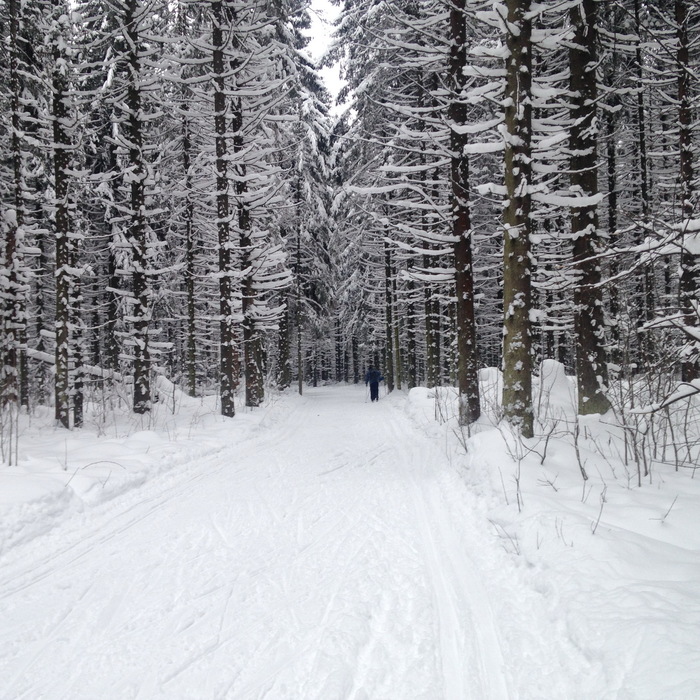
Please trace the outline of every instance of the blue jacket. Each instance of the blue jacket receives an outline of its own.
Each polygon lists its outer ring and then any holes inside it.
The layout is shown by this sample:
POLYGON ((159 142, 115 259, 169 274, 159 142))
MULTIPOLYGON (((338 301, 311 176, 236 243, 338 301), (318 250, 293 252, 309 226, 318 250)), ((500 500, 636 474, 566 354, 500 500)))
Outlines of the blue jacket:
POLYGON ((371 369, 366 372, 365 378, 365 384, 372 383, 378 383, 384 379, 379 370, 375 369, 371 369))

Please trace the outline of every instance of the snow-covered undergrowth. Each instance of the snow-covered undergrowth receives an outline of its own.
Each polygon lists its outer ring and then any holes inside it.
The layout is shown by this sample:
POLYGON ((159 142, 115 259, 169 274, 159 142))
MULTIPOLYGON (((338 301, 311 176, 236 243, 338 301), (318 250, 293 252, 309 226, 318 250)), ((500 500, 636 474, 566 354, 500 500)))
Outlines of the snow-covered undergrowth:
POLYGON ((558 363, 546 362, 535 385, 537 435, 526 441, 498 421, 499 372, 485 369, 481 377, 486 415, 469 432, 456 426, 456 393, 450 389, 415 389, 410 392, 409 410, 416 421, 452 449, 466 451, 467 459, 457 468, 466 489, 478 495, 477 504, 530 588, 541 593, 549 608, 550 624, 564 633, 600 673, 605 697, 625 699, 700 698, 700 475, 693 445, 683 444, 683 436, 698 430, 694 409, 679 407, 675 435, 682 449, 679 469, 671 458, 675 447, 649 435, 651 417, 633 413, 575 418, 575 384, 558 363), (642 438, 619 426, 634 422, 637 430, 645 420, 642 438))
POLYGON ((88 507, 106 502, 158 475, 184 468, 230 445, 246 438, 272 421, 278 408, 276 395, 267 400, 266 410, 256 413, 240 407, 234 420, 221 418, 216 396, 190 398, 161 377, 159 398, 150 414, 139 416, 128 412, 128 402, 118 402, 110 408, 100 405, 88 405, 84 427, 79 430, 67 431, 56 426, 52 410, 42 407, 19 417, 17 466, 0 466, 0 555, 8 548, 47 532, 56 524, 88 507))
POLYGON ((573 385, 558 364, 545 363, 536 389, 537 437, 526 442, 498 422, 499 372, 482 372, 483 417, 469 434, 456 426, 453 389, 399 391, 375 405, 364 402, 362 388, 318 389, 309 397, 273 396, 263 408, 225 420, 218 415, 215 398, 191 399, 166 386, 150 417, 92 406, 83 430, 56 429, 48 410, 21 417, 18 467, 0 467, 0 569, 7 564, 7 597, 27 588, 2 647, 16 689, 47 687, 24 681, 16 662, 37 665, 50 642, 69 658, 87 648, 101 666, 49 664, 46 683, 80 698, 101 687, 104 697, 135 697, 150 687, 150 697, 195 697, 185 691, 204 682, 200 697, 324 699, 367 698, 424 699, 694 700, 700 696, 700 481, 687 458, 678 472, 659 446, 656 459, 642 460, 615 416, 575 418, 573 385), (118 573, 121 537, 133 547, 143 538, 134 524, 162 509, 164 522, 151 524, 153 543, 128 557, 133 569, 118 573), (168 492, 189 494, 189 489, 188 474, 201 493, 189 503, 190 516, 173 542, 160 544, 161 530, 181 516, 168 492), (117 566, 96 588, 113 579, 115 590, 76 591, 85 558, 94 555, 93 571, 117 566), (122 578, 132 578, 145 592, 129 591, 129 606, 118 606, 122 578), (36 620, 22 630, 21 605, 36 611, 36 620), (138 655, 155 644, 166 645, 146 661, 138 655), (105 690, 131 664, 133 676, 105 690), (171 584, 173 560, 184 588, 171 584), (159 615, 164 621, 164 637, 152 627, 159 615), (76 559, 72 549, 85 533, 85 543, 76 559), (89 530, 97 524, 108 531, 101 539, 89 530), (638 487, 638 466, 651 468, 638 487), (186 566, 189 557, 199 557, 195 572, 186 566), (107 620, 95 634, 94 616, 107 620), (44 583, 49 597, 38 609, 44 583), (221 489, 221 504, 209 500, 221 489), (241 636, 241 618, 251 620, 241 636))

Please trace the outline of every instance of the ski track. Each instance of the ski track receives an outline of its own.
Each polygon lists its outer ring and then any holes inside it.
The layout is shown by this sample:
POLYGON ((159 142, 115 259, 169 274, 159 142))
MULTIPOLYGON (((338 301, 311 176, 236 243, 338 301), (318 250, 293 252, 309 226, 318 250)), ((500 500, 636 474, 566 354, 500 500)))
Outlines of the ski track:
POLYGON ((414 430, 409 419, 386 402, 362 403, 364 393, 352 387, 310 391, 275 423, 177 473, 159 477, 7 553, 0 569, 0 700, 186 699, 399 700, 498 700, 509 697, 497 623, 478 570, 451 523, 435 473, 444 467, 444 458, 431 440, 414 430))

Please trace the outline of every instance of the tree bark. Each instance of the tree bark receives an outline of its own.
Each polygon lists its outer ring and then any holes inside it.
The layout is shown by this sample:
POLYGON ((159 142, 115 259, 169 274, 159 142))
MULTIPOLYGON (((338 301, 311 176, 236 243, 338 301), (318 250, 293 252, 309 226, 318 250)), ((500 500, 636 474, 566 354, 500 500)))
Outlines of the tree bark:
POLYGON ((302 264, 301 255, 302 250, 301 241, 301 232, 298 227, 297 232, 296 263, 295 268, 296 282, 295 295, 296 293, 295 316, 295 320, 297 336, 297 371, 298 375, 297 382, 299 395, 303 395, 303 388, 305 369, 304 365, 303 350, 302 313, 302 303, 303 293, 301 275, 301 268, 302 264))
MULTIPOLYGON (((639 170, 639 178, 642 224, 636 243, 642 244, 646 235, 651 218, 651 201, 649 181, 649 158, 647 140, 646 111, 644 101, 645 90, 644 59, 642 48, 642 24, 640 18, 640 0, 635 0, 634 5, 635 24, 638 35, 635 50, 636 76, 638 85, 636 97, 637 101, 637 115, 639 170)), ((637 330, 640 359, 644 366, 649 366, 653 358, 652 335, 642 329, 643 324, 652 320, 654 316, 655 300, 652 262, 648 261, 643 267, 643 274, 639 277, 637 290, 638 300, 632 307, 639 307, 638 332, 637 330)))
POLYGON ((181 106, 182 112, 182 149, 185 195, 184 217, 185 221, 185 266, 186 330, 185 371, 188 396, 196 396, 197 380, 196 364, 197 360, 196 310, 195 297, 196 259, 197 242, 195 232, 194 216, 195 212, 194 193, 194 184, 191 170, 193 149, 191 136, 190 121, 187 104, 183 102, 181 106))
POLYGON ((506 418, 521 431, 525 437, 533 437, 532 379, 532 344, 530 315, 532 310, 531 225, 531 203, 532 73, 530 0, 507 0, 508 24, 506 71, 507 78, 505 120, 506 135, 505 162, 506 208, 504 214, 504 270, 503 274, 504 332, 503 359, 503 406, 506 418))
POLYGON ((574 292, 574 322, 576 346, 576 368, 578 391, 578 409, 580 414, 604 413, 611 407, 605 395, 608 380, 605 348, 603 299, 600 285, 601 277, 600 264, 596 257, 602 249, 598 225, 597 205, 591 201, 598 193, 597 168, 597 99, 596 0, 583 0, 571 10, 571 22, 574 29, 574 38, 569 52, 570 62, 570 88, 572 96, 572 107, 570 137, 571 163, 571 190, 586 201, 572 208, 571 227, 573 242, 573 262, 578 276, 574 292))
POLYGON ((478 359, 476 343, 476 325, 474 304, 471 215, 469 199, 469 161, 465 149, 468 139, 461 128, 467 124, 466 106, 462 99, 465 82, 464 70, 467 64, 466 27, 466 0, 455 0, 450 9, 450 34, 451 42, 449 68, 450 85, 452 91, 448 114, 451 131, 450 139, 451 155, 451 206, 456 299, 455 320, 457 339, 457 379, 459 402, 459 425, 468 425, 480 417, 480 403, 478 379, 478 359))
POLYGON ((133 304, 132 339, 134 346, 134 370, 133 411, 138 414, 144 414, 151 409, 151 385, 150 380, 151 362, 149 342, 150 304, 151 292, 150 288, 146 212, 146 184, 147 170, 144 155, 144 125, 142 118, 141 59, 140 55, 142 40, 138 28, 138 0, 130 0, 125 4, 124 28, 127 40, 129 69, 126 101, 128 109, 126 125, 129 146, 130 182, 129 218, 127 235, 132 251, 132 300, 133 304))
MULTIPOLYGON (((426 357, 426 384, 429 389, 440 385, 440 341, 439 306, 435 294, 434 286, 429 282, 424 282, 425 347, 426 357)), ((424 269, 429 270, 432 266, 431 255, 424 255, 424 269)))
POLYGON ((52 85, 52 99, 54 194, 55 211, 54 224, 56 264, 55 277, 56 281, 55 350, 55 418, 65 428, 70 428, 70 394, 71 390, 70 373, 71 283, 74 241, 72 237, 69 198, 70 139, 66 129, 69 112, 67 105, 67 82, 61 66, 63 57, 57 43, 58 37, 54 35, 52 85))
POLYGON ((401 391, 402 387, 403 365, 400 340, 401 334, 401 326, 399 313, 398 296, 397 271, 392 261, 390 260, 392 283, 393 317, 393 341, 395 364, 394 362, 395 372, 395 386, 397 390, 401 391))
POLYGON ((212 66, 214 89, 214 105, 216 193, 218 247, 219 295, 220 325, 220 384, 221 412, 223 416, 232 417, 236 414, 234 396, 237 382, 236 377, 237 363, 235 358, 236 348, 233 309, 232 268, 229 195, 227 125, 228 110, 225 81, 226 70, 225 59, 224 25, 228 20, 224 12, 224 0, 212 0, 212 66))
POLYGON ((285 309, 281 318, 278 339, 278 388, 282 390, 289 388, 292 382, 291 359, 291 346, 290 329, 291 331, 290 317, 291 313, 290 308, 291 295, 288 294, 285 305, 285 309))
POLYGON ((407 386, 409 390, 417 386, 417 355, 416 332, 416 325, 415 316, 416 312, 415 293, 415 283, 409 278, 407 284, 407 298, 408 296, 406 315, 406 372, 407 386))
MULTIPOLYGON (((614 92, 610 97, 605 114, 606 172, 607 186, 607 228, 609 240, 612 246, 616 244, 619 215, 618 188, 618 147, 617 143, 619 136, 617 128, 618 110, 621 105, 620 97, 614 92)), ((610 286, 609 297, 609 314, 611 321, 611 358, 618 366, 621 361, 621 339, 619 318, 620 314, 620 295, 619 286, 614 283, 610 286)), ((613 32, 617 32, 619 28, 619 23, 618 19, 619 9, 615 7, 607 7, 606 25, 613 32)), ((613 52, 605 79, 606 85, 613 85, 618 71, 617 60, 617 54, 613 52)), ((619 263, 616 257, 609 262, 609 277, 615 277, 619 271, 619 263)))
POLYGON ((391 253, 388 242, 385 239, 384 244, 385 268, 384 282, 385 284, 385 332, 386 346, 385 361, 386 365, 384 373, 387 392, 392 392, 394 389, 394 354, 393 331, 394 322, 393 311, 392 276, 391 253))
MULTIPOLYGON (((262 362, 262 341, 253 315, 256 293, 254 286, 254 271, 251 256, 253 246, 249 208, 245 198, 247 191, 245 166, 240 164, 235 167, 237 171, 236 188, 241 257, 241 269, 243 276, 242 293, 243 339, 245 386, 245 406, 250 407, 259 407, 264 397, 262 362)), ((243 145, 240 130, 242 126, 242 112, 239 105, 235 110, 234 125, 234 153, 241 152, 243 145)))
MULTIPOLYGON (((682 221, 687 222, 693 215, 694 176, 692 140, 693 117, 691 99, 691 74, 688 25, 690 16, 687 0, 675 0, 675 13, 678 49, 677 54, 678 79, 677 83, 678 105, 680 168, 679 175, 682 221)), ((693 328, 698 325, 697 293, 700 268, 700 258, 683 245, 681 256, 681 269, 679 287, 681 312, 683 316, 683 322, 686 327, 693 328)), ((700 375, 697 357, 691 356, 682 363, 682 381, 689 382, 697 379, 700 375)))
POLYGON ((20 273, 21 261, 19 252, 25 216, 23 158, 21 136, 23 128, 21 110, 22 80, 20 76, 21 6, 19 0, 9 0, 8 6, 10 23, 9 47, 11 131, 10 143, 12 166, 12 192, 15 217, 8 216, 4 244, 4 274, 7 278, 6 285, 3 295, 1 353, 0 375, 2 379, 0 387, 3 408, 19 406, 20 362, 20 332, 25 316, 24 305, 20 289, 20 273))

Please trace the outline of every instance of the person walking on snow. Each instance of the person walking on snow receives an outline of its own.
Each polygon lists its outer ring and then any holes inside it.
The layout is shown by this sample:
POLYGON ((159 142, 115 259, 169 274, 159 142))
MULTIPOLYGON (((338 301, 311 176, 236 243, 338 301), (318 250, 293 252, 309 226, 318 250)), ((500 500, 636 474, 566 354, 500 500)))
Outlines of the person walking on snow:
POLYGON ((379 397, 379 382, 384 379, 379 371, 371 366, 370 365, 365 376, 365 382, 366 386, 369 384, 371 401, 378 401, 379 397))

